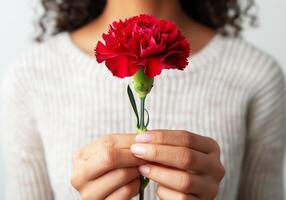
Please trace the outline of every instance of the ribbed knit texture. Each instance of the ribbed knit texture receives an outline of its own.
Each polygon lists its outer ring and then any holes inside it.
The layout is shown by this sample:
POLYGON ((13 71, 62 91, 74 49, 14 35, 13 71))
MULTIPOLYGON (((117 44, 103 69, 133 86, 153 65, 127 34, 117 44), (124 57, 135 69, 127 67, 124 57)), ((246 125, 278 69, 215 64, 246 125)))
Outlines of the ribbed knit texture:
MULTIPOLYGON (((4 144, 7 169, 7 200, 71 200, 80 199, 77 193, 70 185, 70 179, 72 168, 72 157, 75 152, 92 141, 109 133, 117 133, 134 132, 136 121, 128 99, 126 89, 130 79, 115 79, 103 64, 97 64, 94 58, 88 56, 75 47, 67 33, 62 33, 42 44, 37 44, 18 62, 9 69, 3 85, 2 96, 2 123, 1 140, 4 144)), ((227 38, 217 35, 204 49, 189 59, 190 63, 186 71, 164 71, 155 81, 155 85, 146 103, 151 119, 149 128, 182 129, 214 138, 220 144, 222 153, 221 158, 226 170, 226 175, 220 189, 218 200, 283 200, 283 179, 282 175, 285 137, 285 82, 281 68, 269 57, 240 38, 227 38)), ((146 192, 146 200, 156 200, 156 185, 152 181, 146 192)))

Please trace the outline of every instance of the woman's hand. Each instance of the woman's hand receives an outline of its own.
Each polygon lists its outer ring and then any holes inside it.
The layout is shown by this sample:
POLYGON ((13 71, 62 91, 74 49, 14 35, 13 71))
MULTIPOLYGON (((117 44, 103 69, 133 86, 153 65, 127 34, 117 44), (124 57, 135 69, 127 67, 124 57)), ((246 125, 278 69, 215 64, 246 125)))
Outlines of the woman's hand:
POLYGON ((146 163, 146 161, 137 158, 130 152, 129 148, 135 141, 135 134, 119 134, 115 135, 112 135, 102 138, 87 146, 74 156, 74 163, 73 161, 74 168, 71 180, 73 187, 79 191, 83 200, 104 200, 102 199, 111 200, 129 200, 138 193, 140 187, 138 166, 146 163))
POLYGON ((158 188, 157 193, 160 199, 169 200, 182 200, 213 200, 217 196, 219 184, 224 176, 224 168, 220 161, 220 150, 218 144, 212 139, 194 134, 186 131, 168 130, 156 130, 146 134, 138 135, 136 139, 137 144, 131 145, 131 150, 136 157, 146 160, 152 163, 140 166, 139 169, 143 175, 158 183, 158 188))

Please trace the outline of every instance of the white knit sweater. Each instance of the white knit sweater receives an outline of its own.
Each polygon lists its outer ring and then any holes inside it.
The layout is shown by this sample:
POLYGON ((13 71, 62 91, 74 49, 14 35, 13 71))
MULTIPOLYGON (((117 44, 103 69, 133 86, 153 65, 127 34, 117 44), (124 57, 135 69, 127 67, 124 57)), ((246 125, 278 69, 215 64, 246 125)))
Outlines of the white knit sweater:
MULTIPOLYGON (((67 33, 62 33, 41 44, 37 44, 18 62, 9 69, 3 85, 2 95, 2 124, 1 139, 5 146, 7 170, 7 200, 71 200, 80 199, 77 193, 70 185, 70 177, 72 169, 71 159, 74 152, 97 138, 109 133, 134 131, 136 122, 126 92, 126 87, 130 80, 114 78, 103 64, 97 64, 94 58, 88 56, 75 47, 67 33)), ((237 38, 227 38, 217 35, 204 49, 189 59, 190 63, 186 71, 165 71, 155 79, 155 85, 147 101, 146 106, 150 113, 151 121, 148 128, 183 129, 214 138, 221 145, 223 163, 226 169, 226 174, 217 200, 283 200, 283 167, 285 124, 285 83, 281 68, 268 56, 241 39, 237 38)), ((156 185, 152 181, 146 192, 146 200, 156 200, 156 185)))

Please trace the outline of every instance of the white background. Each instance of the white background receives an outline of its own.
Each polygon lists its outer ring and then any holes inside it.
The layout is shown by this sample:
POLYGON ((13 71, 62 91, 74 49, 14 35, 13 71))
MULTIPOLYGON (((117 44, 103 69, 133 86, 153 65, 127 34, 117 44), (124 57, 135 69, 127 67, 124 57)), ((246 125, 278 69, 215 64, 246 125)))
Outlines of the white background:
MULTIPOLYGON (((29 48, 33 35, 33 16, 35 15, 34 4, 31 0, 0 0, 0 26, 1 24, 0 33, 0 81, 2 80, 3 74, 9 64, 19 57, 20 54, 24 53, 27 48, 29 48)), ((286 10, 285 12, 286 4, 286 0, 275 0, 271 1, 267 0, 258 0, 257 3, 259 8, 260 20, 260 27, 256 29, 249 29, 244 34, 247 39, 254 44, 270 54, 277 59, 286 71, 286 10)), ((3 164, 1 160, 1 150, 0 152, 0 199, 3 199, 4 175, 3 168, 3 164)))

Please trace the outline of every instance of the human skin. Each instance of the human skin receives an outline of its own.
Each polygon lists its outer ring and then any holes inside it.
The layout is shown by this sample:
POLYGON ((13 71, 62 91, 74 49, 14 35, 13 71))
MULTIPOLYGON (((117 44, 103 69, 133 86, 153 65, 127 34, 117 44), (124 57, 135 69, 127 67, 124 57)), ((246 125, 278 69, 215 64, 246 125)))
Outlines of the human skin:
MULTIPOLYGON (((139 193, 139 175, 141 174, 158 183, 157 195, 163 200, 178 200, 182 199, 187 200, 213 200, 217 195, 219 185, 224 175, 224 168, 220 161, 220 150, 219 146, 213 139, 189 132, 185 130, 155 130, 143 135, 135 137, 135 134, 112 134, 97 140, 87 146, 82 148, 74 157, 74 168, 71 180, 72 185, 79 191, 84 200, 100 200, 104 199, 113 200, 128 200, 139 193)), ((97 41, 101 39, 102 33, 106 31, 111 22, 118 19, 122 19, 143 13, 149 14, 161 18, 172 20, 189 40, 192 46, 192 54, 198 53, 213 37, 216 33, 212 30, 190 19, 184 14, 177 0, 119 0, 108 0, 107 5, 102 15, 90 23, 71 33, 71 38, 80 50, 93 57, 94 47, 97 41)))
POLYGON ((95 141, 82 149, 74 156, 74 169, 71 181, 72 185, 79 191, 83 200, 99 200, 103 199, 114 200, 122 199, 127 200, 137 195, 140 186, 139 179, 140 173, 158 183, 157 195, 162 199, 171 200, 177 199, 198 200, 213 200, 216 196, 218 192, 218 186, 224 175, 224 169, 220 161, 220 151, 217 143, 213 139, 189 132, 181 130, 154 130, 141 135, 129 134, 110 134, 95 141))

